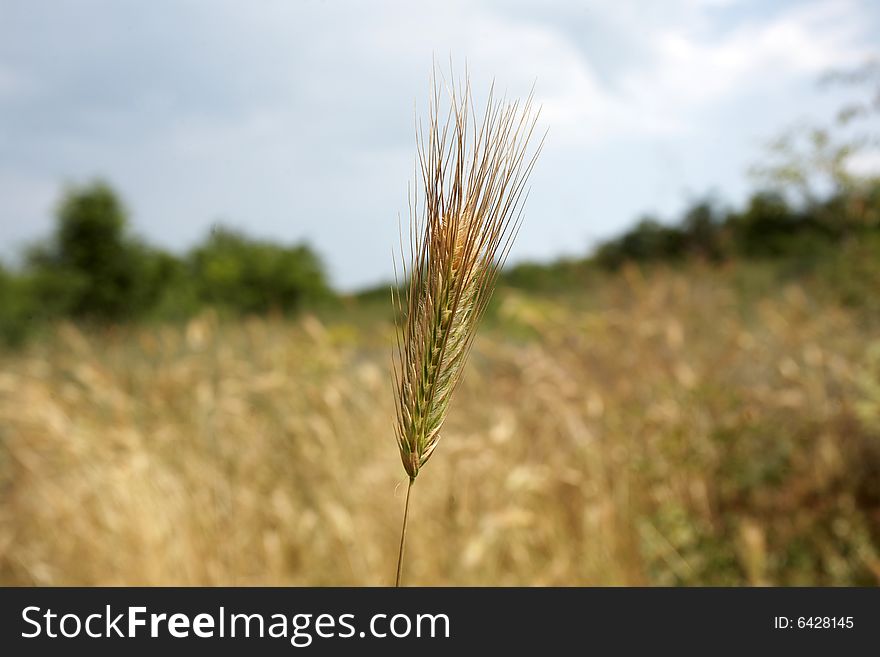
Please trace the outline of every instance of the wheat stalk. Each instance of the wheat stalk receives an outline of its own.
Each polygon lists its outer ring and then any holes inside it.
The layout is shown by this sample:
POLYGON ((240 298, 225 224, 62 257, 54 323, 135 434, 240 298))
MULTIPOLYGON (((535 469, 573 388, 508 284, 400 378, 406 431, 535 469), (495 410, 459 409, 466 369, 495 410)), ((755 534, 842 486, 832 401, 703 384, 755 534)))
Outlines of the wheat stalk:
POLYGON ((427 127, 420 125, 416 136, 421 184, 414 183, 410 198, 410 223, 408 251, 401 245, 402 271, 407 272, 405 301, 393 290, 398 327, 393 371, 397 414, 396 431, 401 460, 409 478, 398 558, 396 585, 400 583, 410 495, 414 481, 435 450, 452 396, 460 379, 476 330, 521 222, 527 180, 544 141, 528 155, 539 112, 533 111, 532 94, 523 103, 494 99, 494 84, 478 125, 468 78, 457 88, 454 80, 447 86, 449 109, 442 118, 440 112, 441 90, 434 75, 427 127))

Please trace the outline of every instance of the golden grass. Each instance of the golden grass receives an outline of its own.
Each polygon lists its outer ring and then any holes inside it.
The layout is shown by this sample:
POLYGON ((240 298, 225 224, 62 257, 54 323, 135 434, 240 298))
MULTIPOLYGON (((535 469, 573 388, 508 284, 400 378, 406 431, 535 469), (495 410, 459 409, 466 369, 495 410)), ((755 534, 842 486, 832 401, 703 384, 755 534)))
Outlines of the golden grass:
MULTIPOLYGON (((880 449, 880 363, 876 338, 847 312, 818 302, 808 288, 793 286, 769 298, 746 299, 727 275, 705 271, 645 278, 633 272, 603 287, 601 294, 558 301, 507 292, 477 341, 445 430, 443 458, 431 460, 431 481, 414 500, 420 530, 411 534, 407 582, 426 585, 711 584, 876 584, 880 575, 880 449)), ((225 324, 207 315, 183 327, 121 329, 98 334, 62 325, 51 339, 3 357, 0 373, 0 584, 336 585, 389 584, 393 570, 406 477, 388 440, 395 402, 387 378, 387 359, 394 332, 391 320, 358 329, 344 319, 256 320, 225 324)))

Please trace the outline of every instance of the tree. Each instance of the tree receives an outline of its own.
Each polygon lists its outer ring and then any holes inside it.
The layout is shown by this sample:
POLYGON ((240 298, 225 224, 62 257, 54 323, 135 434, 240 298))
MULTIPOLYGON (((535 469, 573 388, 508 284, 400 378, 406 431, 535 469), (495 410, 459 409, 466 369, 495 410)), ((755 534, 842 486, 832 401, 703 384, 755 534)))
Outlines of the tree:
POLYGON ((860 194, 866 189, 876 188, 877 176, 858 175, 853 168, 854 159, 861 153, 880 148, 880 61, 872 60, 855 69, 829 72, 820 81, 823 87, 844 86, 856 90, 861 96, 840 107, 833 118, 820 125, 802 123, 789 128, 767 145, 767 162, 752 166, 751 172, 760 182, 782 192, 790 192, 807 205, 816 204, 822 196, 851 196, 860 194))
POLYGON ((247 313, 256 313, 274 310, 285 312, 299 310, 303 305, 328 297, 330 293, 320 259, 307 245, 286 246, 249 238, 229 228, 219 227, 214 229, 206 242, 191 253, 190 262, 201 302, 230 310, 247 313))
POLYGON ((726 218, 723 213, 711 199, 694 202, 686 211, 682 221, 682 227, 690 254, 694 255, 712 262, 719 262, 724 259, 725 249, 722 238, 722 226, 726 218))
POLYGON ((136 315, 144 311, 159 293, 158 286, 160 282, 154 275, 155 252, 127 234, 127 213, 121 201, 109 185, 100 180, 84 186, 69 188, 58 207, 56 229, 50 240, 31 249, 27 256, 28 274, 34 279, 37 294, 52 313, 97 320, 118 320, 136 315))

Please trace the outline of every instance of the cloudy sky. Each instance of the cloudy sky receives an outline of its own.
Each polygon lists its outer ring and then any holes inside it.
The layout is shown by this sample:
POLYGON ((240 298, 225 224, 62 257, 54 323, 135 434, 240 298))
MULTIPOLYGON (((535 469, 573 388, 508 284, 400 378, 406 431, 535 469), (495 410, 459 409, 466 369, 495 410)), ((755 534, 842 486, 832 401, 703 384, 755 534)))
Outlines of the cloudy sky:
POLYGON ((0 0, 0 255, 8 259, 21 246, 51 230, 53 208, 64 185, 104 176, 123 194, 137 232, 154 243, 181 251, 203 237, 215 221, 238 226, 257 236, 312 243, 324 257, 335 283, 346 289, 388 279, 399 214, 406 212, 406 188, 414 163, 414 115, 424 109, 433 57, 469 67, 475 88, 484 89, 492 78, 512 96, 524 95, 534 82, 549 140, 532 180, 532 191, 513 261, 583 253, 598 239, 614 234, 648 210, 668 217, 688 201, 709 191, 734 203, 750 189, 746 168, 760 156, 762 143, 796 120, 827 117, 841 99, 815 85, 817 77, 828 69, 860 64, 880 47, 880 4, 871 0, 808 0, 796 2, 754 0, 456 1, 438 3, 295 0, 232 1, 0 0))

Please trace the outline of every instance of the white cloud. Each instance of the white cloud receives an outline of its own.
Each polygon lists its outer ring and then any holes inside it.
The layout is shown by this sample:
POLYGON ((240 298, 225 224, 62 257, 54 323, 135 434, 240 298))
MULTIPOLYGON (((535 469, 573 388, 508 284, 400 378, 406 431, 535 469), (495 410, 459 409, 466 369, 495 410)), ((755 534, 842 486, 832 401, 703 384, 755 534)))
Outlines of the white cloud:
POLYGON ((553 85, 563 90, 548 99, 554 118, 566 127, 566 135, 584 141, 591 136, 650 135, 686 132, 695 122, 695 115, 710 105, 790 81, 796 76, 809 79, 833 67, 858 64, 868 55, 863 38, 864 26, 859 5, 845 0, 841 2, 818 2, 784 12, 770 21, 749 23, 728 32, 719 31, 698 11, 680 13, 675 26, 658 26, 643 36, 651 57, 624 76, 618 91, 601 89, 590 74, 588 63, 574 58, 560 58, 565 64, 560 80, 568 81, 565 85, 553 85))
POLYGON ((854 46, 861 24, 858 8, 848 2, 821 3, 787 12, 770 22, 747 25, 721 37, 694 34, 682 29, 664 31, 656 36, 656 58, 651 70, 636 76, 629 84, 632 91, 643 96, 675 98, 682 105, 710 102, 748 87, 752 87, 797 74, 816 75, 832 67, 856 63, 867 54, 864 49, 854 46))

